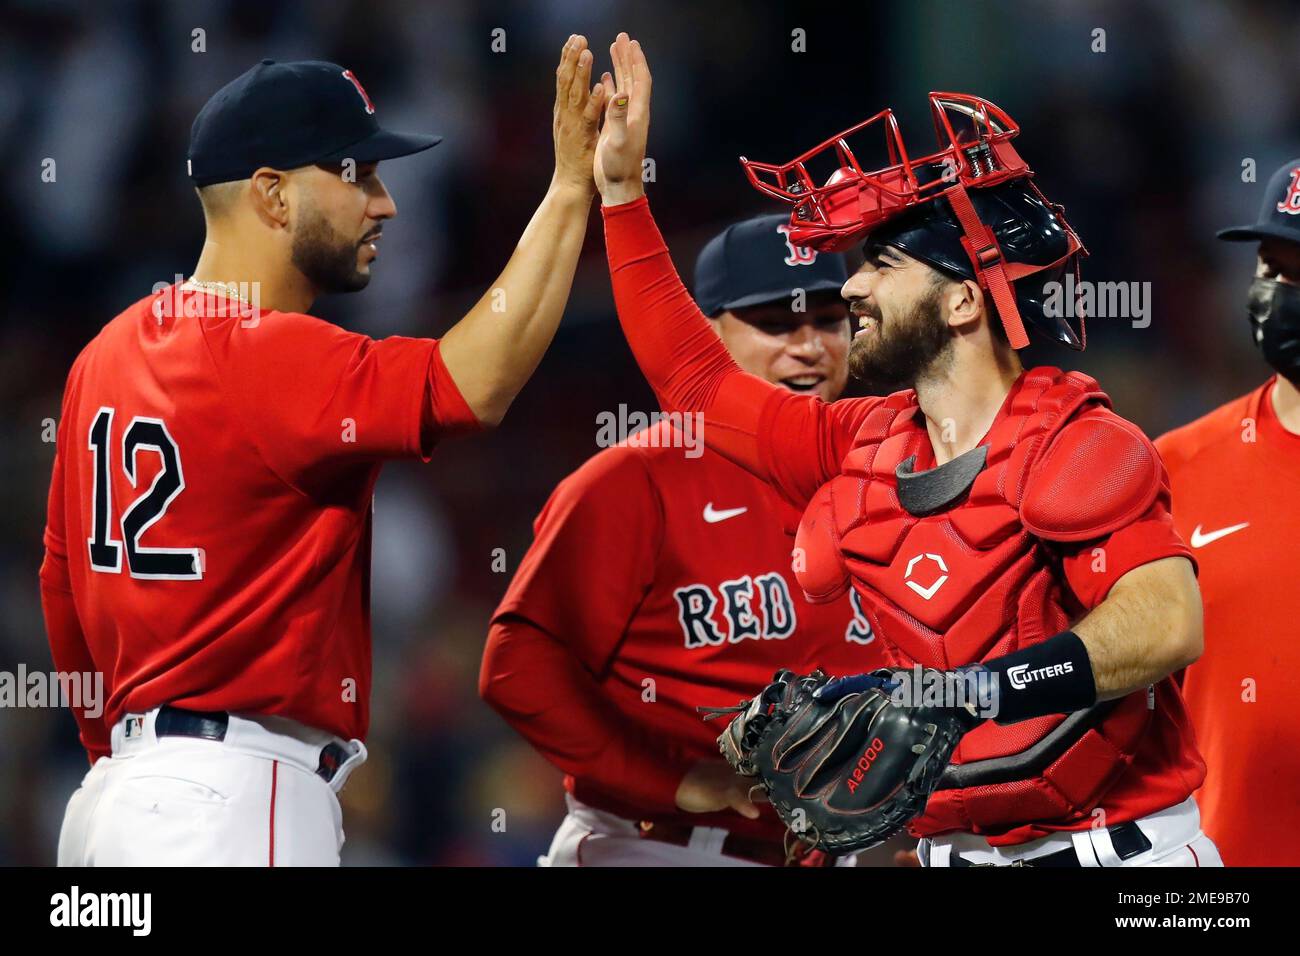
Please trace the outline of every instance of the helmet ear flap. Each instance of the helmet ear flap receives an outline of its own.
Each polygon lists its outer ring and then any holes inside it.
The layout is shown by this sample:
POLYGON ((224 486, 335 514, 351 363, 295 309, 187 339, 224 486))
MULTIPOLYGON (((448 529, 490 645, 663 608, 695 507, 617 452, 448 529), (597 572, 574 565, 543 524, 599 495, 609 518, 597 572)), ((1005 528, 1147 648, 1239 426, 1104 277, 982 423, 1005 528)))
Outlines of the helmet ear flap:
MULTIPOLYGON (((1073 267, 1073 285, 1070 311, 1078 318, 1078 330, 1074 337, 1078 342, 1064 341, 1068 346, 1078 351, 1086 350, 1086 317, 1078 299, 1082 288, 1081 267, 1082 259, 1090 255, 1083 243, 1066 218, 1064 205, 1048 200, 1031 180, 1029 185, 1051 211, 1068 236, 1071 250, 1070 262, 1073 267)), ((1068 323, 1068 318, 1062 318, 1061 322, 1069 331, 1073 332, 1068 323)))
POLYGON ((1086 331, 1085 316, 1078 300, 1081 279, 1080 256, 1072 252, 1065 261, 1047 266, 1019 277, 1013 282, 1016 304, 1022 322, 1049 340, 1081 352, 1086 347, 1086 331))
POLYGON ((1043 286, 1054 280, 1060 289, 1054 313, 1049 313, 1047 306, 1048 294, 1036 296, 1019 294, 1027 306, 1023 311, 1027 320, 1047 337, 1074 350, 1081 351, 1086 348, 1086 321, 1080 298, 1082 288, 1081 271, 1081 260, 1090 254, 1066 218, 1064 206, 1048 199, 1031 179, 1025 183, 1033 196, 1050 212, 1066 238, 1066 253, 1059 261, 1048 265, 1034 275, 1039 277, 1038 282, 1043 286), (1052 270, 1054 278, 1044 281, 1044 274, 1052 270), (1071 318, 1077 319, 1077 326, 1071 323, 1071 318))
MULTIPOLYGON (((1014 218, 1030 217, 1024 221, 1038 221, 1033 209, 1047 213, 1059 229, 1056 241, 1064 243, 1048 254, 1060 254, 1056 261, 1024 261, 1029 251, 1003 227, 983 221, 964 186, 959 183, 944 192, 963 231, 961 242, 971 259, 977 279, 992 298, 1009 344, 1017 350, 1029 344, 1026 326, 1032 326, 1053 341, 1079 351, 1087 344, 1082 312, 1076 300, 1080 284, 1081 258, 1088 253, 1064 216, 1063 206, 1049 202, 1029 177, 1017 189, 1034 200, 1026 205, 1018 199, 1015 205, 1021 210, 1014 218), (998 240, 1000 234, 1007 241, 1013 257, 1009 260, 998 240), (1079 317, 1078 332, 1070 321, 1071 317, 1079 317), (1046 287, 1054 283, 1057 289, 1049 293, 1046 287)), ((1029 230, 1028 235, 1036 235, 1038 230, 1029 230)))

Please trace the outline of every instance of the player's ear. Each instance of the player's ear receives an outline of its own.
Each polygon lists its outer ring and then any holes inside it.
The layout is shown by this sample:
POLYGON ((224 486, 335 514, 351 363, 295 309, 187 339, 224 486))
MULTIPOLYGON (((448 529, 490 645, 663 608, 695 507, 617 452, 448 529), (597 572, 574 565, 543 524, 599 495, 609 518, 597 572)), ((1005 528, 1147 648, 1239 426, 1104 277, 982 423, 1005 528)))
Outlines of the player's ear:
POLYGON ((976 321, 985 308, 984 292, 974 280, 949 281, 940 301, 946 304, 945 317, 949 325, 956 328, 964 327, 976 321))
POLYGON ((261 167, 254 172, 250 179, 251 193, 255 208, 260 218, 269 224, 281 227, 287 226, 289 219, 288 175, 284 172, 266 167, 261 167))

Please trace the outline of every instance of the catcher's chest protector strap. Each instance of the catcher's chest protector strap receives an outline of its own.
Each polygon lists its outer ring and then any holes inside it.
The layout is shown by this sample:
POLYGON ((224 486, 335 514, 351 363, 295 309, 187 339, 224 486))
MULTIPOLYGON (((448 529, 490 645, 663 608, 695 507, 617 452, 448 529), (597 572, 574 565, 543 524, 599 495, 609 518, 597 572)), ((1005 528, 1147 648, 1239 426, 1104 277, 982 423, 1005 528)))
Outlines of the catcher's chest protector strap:
MULTIPOLYGON (((1007 653, 1066 629, 1081 610, 1056 573, 1051 549, 1024 527, 1019 511, 1032 470, 1061 427, 1085 406, 1109 407, 1109 400, 1090 377, 1049 367, 1027 371, 985 440, 986 460, 964 495, 944 509, 921 516, 909 513, 899 499, 898 466, 915 455, 914 472, 933 468, 933 451, 912 391, 890 396, 865 422, 839 476, 818 491, 805 513, 796 543, 803 550, 804 568, 796 574, 811 599, 831 600, 851 584, 860 593, 866 614, 901 666, 921 665, 944 670, 1007 653)), ((1012 823, 1073 818, 1091 808, 1131 758, 1149 718, 1145 693, 1138 693, 1099 719, 1069 721, 1058 715, 1001 727, 989 721, 964 737, 953 759, 956 766, 997 759, 999 784, 935 792, 921 821, 922 833, 951 829, 979 832, 1012 823), (1011 781, 1020 754, 1025 775, 1011 781)))

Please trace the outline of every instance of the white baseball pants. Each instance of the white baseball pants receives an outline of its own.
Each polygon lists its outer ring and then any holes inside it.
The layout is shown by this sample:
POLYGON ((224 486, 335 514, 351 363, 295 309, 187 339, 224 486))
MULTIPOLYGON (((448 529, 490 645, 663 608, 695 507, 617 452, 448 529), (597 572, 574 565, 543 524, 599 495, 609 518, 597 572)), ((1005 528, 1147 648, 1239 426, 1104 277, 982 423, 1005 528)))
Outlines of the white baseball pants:
POLYGON ((338 866, 344 837, 337 793, 351 772, 365 760, 366 750, 358 739, 345 744, 330 735, 281 718, 231 716, 224 741, 175 736, 155 737, 153 724, 157 711, 126 717, 112 731, 113 756, 97 760, 68 802, 59 842, 58 866, 338 866), (329 784, 315 773, 321 748, 332 740, 344 745, 351 754, 329 784))
POLYGON ((1215 845, 1200 829, 1199 809, 1193 796, 1182 803, 1136 820, 1138 827, 1151 843, 1151 849, 1122 861, 1115 851, 1107 829, 1100 828, 1071 833, 1064 832, 1012 847, 992 848, 983 837, 964 833, 954 833, 920 841, 918 856, 923 866, 950 867, 952 855, 957 854, 972 864, 1005 866, 1069 848, 1075 851, 1081 867, 1222 867, 1223 863, 1215 845))

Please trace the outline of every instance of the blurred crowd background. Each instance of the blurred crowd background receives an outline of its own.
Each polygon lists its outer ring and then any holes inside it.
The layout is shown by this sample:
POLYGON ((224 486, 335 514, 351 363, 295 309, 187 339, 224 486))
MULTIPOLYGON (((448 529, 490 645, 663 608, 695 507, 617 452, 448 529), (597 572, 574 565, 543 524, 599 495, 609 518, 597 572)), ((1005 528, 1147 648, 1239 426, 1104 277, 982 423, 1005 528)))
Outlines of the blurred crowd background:
MULTIPOLYGON (((386 127, 445 135, 433 152, 384 164, 379 171, 399 205, 369 290, 318 302, 316 314, 372 335, 440 335, 491 284, 545 190, 552 168, 550 121, 554 64, 569 32, 586 33, 606 67, 608 43, 621 28, 643 41, 655 76, 650 200, 685 277, 702 243, 732 220, 775 209, 745 183, 736 156, 781 162, 887 105, 896 108, 913 155, 933 148, 925 92, 963 90, 990 97, 1023 125, 1019 146, 1049 197, 1062 203, 1092 254, 1084 278, 1152 284, 1152 323, 1145 329, 1115 318, 1092 323, 1084 355, 1037 347, 1025 361, 1085 368, 1106 386, 1120 411, 1154 436, 1254 387, 1268 372, 1249 342, 1244 307, 1254 249, 1215 242, 1215 228, 1253 219, 1270 171, 1300 152, 1299 7, 1292 2, 1017 0, 829 4, 824 11, 738 0, 436 0, 200 0, 5 0, 0 5, 0 245, 0 483, 0 670, 50 669, 36 582, 53 445, 42 440, 45 421, 57 417, 64 377, 78 350, 119 310, 193 267, 202 241, 202 217, 184 168, 189 125, 208 95, 261 59, 330 59, 349 66, 366 86, 386 127), (44 159, 56 160, 56 182, 41 181, 44 159), (805 51, 792 50, 793 31, 804 30, 805 51)), ((555 343, 500 430, 442 446, 429 465, 390 465, 378 486, 373 581, 375 679, 370 760, 345 790, 346 864, 533 864, 562 816, 560 777, 476 698, 477 671, 489 616, 531 539, 531 522, 556 482, 594 452, 598 412, 654 407, 614 319, 596 210, 569 308, 555 343), (495 548, 506 552, 507 573, 492 570, 495 548), (494 810, 505 809, 505 832, 493 830, 494 810)), ((0 709, 0 864, 52 864, 65 802, 87 768, 70 714, 57 710, 0 709)))

